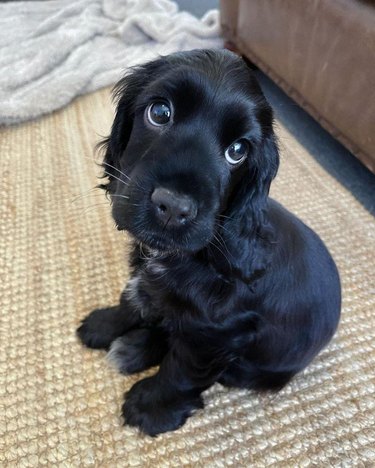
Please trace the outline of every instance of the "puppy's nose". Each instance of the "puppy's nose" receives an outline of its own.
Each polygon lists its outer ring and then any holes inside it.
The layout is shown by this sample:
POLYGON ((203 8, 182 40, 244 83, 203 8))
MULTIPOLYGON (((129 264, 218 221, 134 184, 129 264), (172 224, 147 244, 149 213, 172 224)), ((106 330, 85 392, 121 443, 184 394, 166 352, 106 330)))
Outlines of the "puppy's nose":
POLYGON ((161 221, 168 227, 179 227, 196 218, 197 214, 197 204, 188 196, 183 194, 179 194, 168 189, 159 187, 154 190, 151 196, 151 200, 154 207, 157 218, 161 221))

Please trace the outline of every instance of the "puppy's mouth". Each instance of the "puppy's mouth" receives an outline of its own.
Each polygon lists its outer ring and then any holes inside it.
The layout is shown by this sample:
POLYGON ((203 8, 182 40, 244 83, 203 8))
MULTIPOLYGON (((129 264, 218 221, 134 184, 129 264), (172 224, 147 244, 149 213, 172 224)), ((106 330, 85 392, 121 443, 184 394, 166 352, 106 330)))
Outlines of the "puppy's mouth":
POLYGON ((125 230, 131 234, 137 241, 145 245, 152 250, 155 250, 166 254, 181 253, 194 253, 205 247, 210 241, 210 235, 189 236, 188 234, 177 236, 169 232, 159 233, 153 230, 144 229, 136 230, 133 226, 117 225, 117 230, 125 230))
POLYGON ((167 254, 172 254, 181 252, 186 250, 182 246, 172 241, 168 240, 154 234, 155 235, 148 235, 137 237, 137 240, 148 246, 151 250, 155 250, 167 254))

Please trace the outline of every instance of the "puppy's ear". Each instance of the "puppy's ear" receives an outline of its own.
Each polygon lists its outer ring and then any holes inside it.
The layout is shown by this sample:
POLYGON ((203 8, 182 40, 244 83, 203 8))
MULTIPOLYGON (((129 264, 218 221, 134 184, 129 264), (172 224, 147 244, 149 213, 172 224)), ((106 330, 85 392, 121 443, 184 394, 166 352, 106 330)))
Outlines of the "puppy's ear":
POLYGON ((106 138, 98 145, 104 152, 103 166, 105 173, 111 179, 112 170, 114 176, 118 176, 112 166, 117 167, 121 156, 125 150, 130 138, 132 130, 136 108, 137 99, 140 94, 149 84, 153 80, 157 78, 167 65, 167 61, 163 58, 161 58, 140 66, 133 67, 115 86, 113 90, 113 97, 116 104, 116 112, 114 121, 111 130, 110 136, 106 138))
POLYGON ((249 182, 247 189, 248 202, 251 210, 254 225, 263 223, 263 218, 262 214, 266 205, 271 183, 277 173, 279 165, 279 153, 275 136, 273 131, 261 141, 255 148, 253 158, 250 157, 249 164, 249 172, 251 176, 249 182))
POLYGON ((270 260, 270 248, 274 237, 272 229, 267 220, 267 200, 271 183, 277 172, 279 161, 279 154, 273 130, 254 149, 253 153, 249 158, 247 170, 238 185, 226 211, 223 236, 232 255, 232 266, 243 279, 248 282, 262 275, 270 260))

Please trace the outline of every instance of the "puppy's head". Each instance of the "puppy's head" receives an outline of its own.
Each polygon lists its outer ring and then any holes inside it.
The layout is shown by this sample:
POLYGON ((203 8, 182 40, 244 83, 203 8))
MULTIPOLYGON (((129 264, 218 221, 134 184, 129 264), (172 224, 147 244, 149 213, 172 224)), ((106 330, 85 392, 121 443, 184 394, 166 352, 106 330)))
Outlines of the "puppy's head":
POLYGON ((218 225, 226 219, 236 223, 231 228, 246 230, 258 222, 268 193, 270 183, 278 168, 278 156, 272 128, 272 112, 251 72, 242 59, 227 51, 206 51, 202 50, 173 54, 135 68, 119 82, 115 89, 117 110, 110 137, 105 141, 106 151, 103 165, 110 182, 105 187, 111 196, 113 207, 113 216, 119 229, 125 229, 142 242, 157 250, 195 252, 209 244, 214 237, 218 225))

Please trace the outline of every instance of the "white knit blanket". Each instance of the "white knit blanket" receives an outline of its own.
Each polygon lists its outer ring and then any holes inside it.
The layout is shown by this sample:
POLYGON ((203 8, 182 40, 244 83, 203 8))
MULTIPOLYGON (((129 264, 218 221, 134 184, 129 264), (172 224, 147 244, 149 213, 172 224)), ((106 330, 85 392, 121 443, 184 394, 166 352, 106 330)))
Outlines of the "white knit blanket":
POLYGON ((119 79, 127 68, 153 58, 180 50, 217 47, 221 46, 218 10, 211 10, 201 20, 185 12, 179 12, 176 4, 170 0, 52 0, 40 1, 9 2, 0 4, 0 124, 13 124, 48 113, 69 103, 74 97, 114 83, 119 79))

